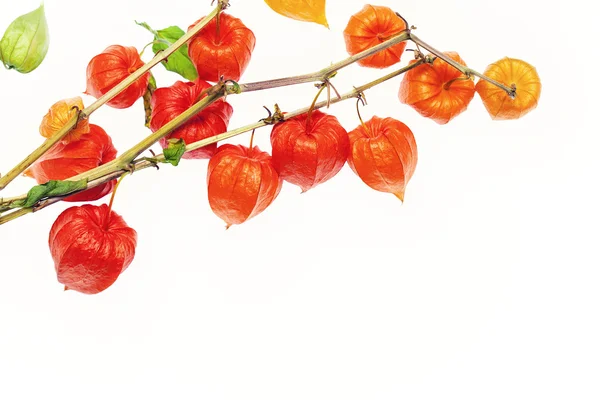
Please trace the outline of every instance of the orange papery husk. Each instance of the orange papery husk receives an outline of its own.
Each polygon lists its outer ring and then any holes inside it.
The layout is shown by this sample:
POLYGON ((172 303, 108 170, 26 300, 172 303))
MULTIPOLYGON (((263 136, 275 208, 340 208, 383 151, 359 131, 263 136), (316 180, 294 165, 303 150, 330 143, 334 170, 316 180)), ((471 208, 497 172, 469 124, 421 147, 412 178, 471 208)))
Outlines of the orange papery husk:
MULTIPOLYGON (((380 44, 393 37, 398 35, 407 29, 406 22, 389 7, 381 6, 365 5, 363 9, 351 17, 344 31, 344 37, 347 51, 350 55, 354 55, 380 44)), ((362 66, 381 69, 396 64, 400 61, 406 46, 406 42, 401 42, 375 54, 358 61, 357 63, 362 66)))
POLYGON ((51 228, 49 236, 49 247, 55 266, 58 281, 63 284, 66 290, 72 290, 87 294, 94 294, 104 291, 114 283, 120 275, 133 261, 137 244, 137 232, 128 226, 124 219, 104 204, 100 206, 86 205, 78 207, 72 207, 61 213, 51 228))
MULTIPOLYGON (((50 107, 49 111, 43 118, 39 128, 40 134, 46 138, 52 138, 74 117, 78 115, 78 112, 84 109, 83 100, 79 97, 75 97, 58 101, 50 107)), ((60 141, 67 143, 77 140, 83 135, 89 133, 90 129, 88 120, 84 119, 77 122, 77 125, 60 141)))
POLYGON ((349 132, 350 142, 350 154, 348 158, 348 163, 352 170, 370 187, 378 191, 391 193, 403 201, 407 184, 413 175, 416 167, 418 157, 416 141, 412 132, 405 124, 392 118, 380 118, 376 116, 364 124, 349 132))
MULTIPOLYGON (((87 82, 86 93, 98 99, 118 84, 144 65, 135 47, 127 47, 119 45, 113 45, 106 48, 103 52, 92 58, 87 67, 87 82)), ((150 73, 145 73, 122 92, 107 103, 109 106, 121 109, 130 107, 146 92, 150 76, 150 73)))
POLYGON ((488 66, 484 72, 484 75, 508 87, 514 86, 516 89, 516 96, 514 99, 509 96, 507 92, 493 84, 482 79, 477 82, 476 89, 484 105, 493 120, 508 120, 520 118, 536 108, 541 94, 541 81, 536 69, 530 64, 522 60, 506 57, 488 66))
MULTIPOLYGON (((245 26, 241 20, 223 12, 219 16, 219 25, 217 29, 217 18, 212 20, 197 34, 189 41, 189 55, 198 72, 198 78, 215 83, 221 79, 238 81, 248 66, 255 46, 256 40, 255 36, 251 30, 245 26)), ((188 30, 192 28, 204 18, 202 18, 190 26, 188 30)))
MULTIPOLYGON (((399 98, 402 103, 409 105, 423 116, 431 119, 440 124, 445 124, 466 110, 475 93, 473 80, 441 59, 436 57, 432 64, 422 64, 406 72, 400 86, 399 98)), ((461 64, 466 65, 464 61, 456 52, 444 52, 446 56, 461 64)))
POLYGON ((271 141, 274 166, 283 180, 298 186, 305 192, 329 180, 339 173, 347 160, 350 144, 347 131, 342 127, 336 117, 314 109, 310 116, 306 113, 276 124, 273 128, 271 135, 271 141))
POLYGON ((209 203, 213 212, 227 224, 227 228, 233 225, 241 224, 263 212, 277 197, 282 187, 282 180, 273 166, 271 156, 254 145, 253 149, 240 145, 225 144, 219 147, 216 153, 209 161, 207 178, 209 203))

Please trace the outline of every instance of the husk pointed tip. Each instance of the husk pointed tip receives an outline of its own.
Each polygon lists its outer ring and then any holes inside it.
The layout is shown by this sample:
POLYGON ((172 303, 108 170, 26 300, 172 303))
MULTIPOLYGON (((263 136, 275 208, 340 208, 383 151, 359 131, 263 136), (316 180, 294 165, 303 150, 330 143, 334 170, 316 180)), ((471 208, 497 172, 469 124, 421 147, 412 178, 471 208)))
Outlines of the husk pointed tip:
POLYGON ((323 26, 327 29, 329 30, 331 29, 327 19, 326 16, 321 16, 323 17, 319 17, 315 22, 323 26))
POLYGON ((403 203, 404 203, 405 194, 402 190, 402 192, 394 193, 395 196, 403 203))

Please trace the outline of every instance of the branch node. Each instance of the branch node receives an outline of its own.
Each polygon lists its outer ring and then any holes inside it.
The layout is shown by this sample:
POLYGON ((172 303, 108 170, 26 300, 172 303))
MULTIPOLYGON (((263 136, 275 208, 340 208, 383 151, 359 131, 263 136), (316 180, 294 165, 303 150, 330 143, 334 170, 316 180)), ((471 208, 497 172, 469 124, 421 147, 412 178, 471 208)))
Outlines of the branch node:
POLYGON ((269 125, 272 125, 284 120, 284 116, 278 104, 275 104, 274 107, 275 111, 271 113, 271 110, 265 106, 262 107, 265 108, 269 114, 269 116, 260 120, 259 121, 269 125))
POLYGON ((226 96, 229 94, 242 94, 241 87, 236 81, 232 80, 224 80, 223 84, 225 95, 226 96))
MULTIPOLYGON (((229 1, 230 0, 218 0, 218 4, 219 4, 221 10, 225 10, 226 9, 230 6, 229 1)), ((215 0, 212 0, 211 5, 211 6, 214 4, 215 0)))
POLYGON ((126 171, 131 175, 135 172, 136 168, 136 166, 135 162, 129 162, 129 163, 125 165, 122 169, 126 171))
POLYGON ((413 52, 415 61, 416 60, 423 60, 424 62, 428 62, 428 58, 430 58, 430 55, 425 56, 417 45, 417 49, 406 49, 405 51, 409 52, 413 52))
POLYGON ((359 91, 358 90, 355 86, 354 88, 359 92, 357 92, 356 97, 358 102, 359 102, 364 106, 368 105, 367 101, 366 96, 363 91, 359 91))
MULTIPOLYGON (((167 49, 164 49, 160 50, 157 54, 156 52, 155 58, 158 55, 163 53, 166 52, 167 49)), ((164 63, 168 63, 168 57, 164 57, 162 60, 164 63)))
POLYGON ((80 108, 76 105, 73 105, 70 110, 76 110, 77 118, 77 119, 74 125, 71 129, 73 130, 76 129, 80 121, 88 117, 86 116, 80 108))
POLYGON ((516 90, 517 92, 517 89, 516 84, 512 83, 510 87, 511 89, 509 93, 508 94, 511 99, 515 99, 517 95, 516 90))

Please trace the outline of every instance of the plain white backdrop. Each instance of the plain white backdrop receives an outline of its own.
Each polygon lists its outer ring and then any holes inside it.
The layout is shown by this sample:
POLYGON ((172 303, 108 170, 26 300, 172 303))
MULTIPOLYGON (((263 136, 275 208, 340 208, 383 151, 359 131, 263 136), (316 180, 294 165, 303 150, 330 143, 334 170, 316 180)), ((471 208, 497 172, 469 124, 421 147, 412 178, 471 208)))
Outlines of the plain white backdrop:
MULTIPOLYGON (((538 109, 519 121, 492 122, 477 95, 465 114, 441 127, 396 100, 400 77, 368 92, 363 117, 390 116, 409 124, 417 139, 420 159, 403 205, 393 196, 371 191, 346 167, 335 179, 303 195, 297 187, 285 185, 279 198, 264 214, 229 230, 210 210, 206 195, 206 161, 185 161, 177 168, 163 166, 160 171, 145 170, 124 180, 114 207, 140 235, 135 261, 111 288, 95 297, 61 290, 46 243, 51 223, 68 205, 60 204, 0 227, 0 399, 328 399, 458 399, 463 400, 600 399, 599 190, 598 92, 595 14, 575 1, 541 3, 537 0, 471 1, 378 1, 374 4, 391 6, 419 28, 415 33, 439 49, 457 51, 471 67, 481 70, 504 55, 523 59, 536 66, 544 84, 538 109)), ((89 59, 113 43, 143 47, 152 37, 133 21, 146 21, 157 30, 173 24, 186 27, 210 11, 210 0, 45 1, 52 40, 46 62, 30 75, 0 70, 0 171, 5 172, 42 141, 37 128, 48 107, 59 99, 80 95, 85 90, 85 69, 89 59)), ((257 45, 243 83, 315 71, 346 57, 342 33, 350 16, 362 8, 366 0, 328 0, 330 29, 289 20, 271 11, 261 0, 233 0, 229 12, 241 18, 256 33, 257 45)), ((262 106, 277 103, 286 111, 309 105, 316 90, 311 84, 228 98, 235 109, 231 129, 265 117, 262 106)), ((102 108, 91 120, 105 128, 121 152, 147 135, 141 102, 126 110, 102 108)), ((388 72, 351 67, 340 72, 334 82, 341 92, 388 72)), ((15 17, 37 7, 38 1, 0 2, 0 31, 15 17)), ((348 130, 359 124, 351 101, 330 108, 348 130)), ((19 195, 33 184, 22 177, 1 195, 19 195)), ((158 66, 155 73, 160 86, 171 85, 178 77, 158 66)), ((269 128, 257 131, 256 144, 269 151, 269 128)), ((230 142, 248 144, 248 134, 230 142)))

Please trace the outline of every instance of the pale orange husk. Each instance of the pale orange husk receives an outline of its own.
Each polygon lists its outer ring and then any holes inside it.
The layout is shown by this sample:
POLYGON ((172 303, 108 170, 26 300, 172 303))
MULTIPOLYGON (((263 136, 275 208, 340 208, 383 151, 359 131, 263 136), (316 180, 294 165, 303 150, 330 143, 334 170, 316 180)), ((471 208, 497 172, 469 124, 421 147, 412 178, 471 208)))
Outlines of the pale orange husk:
MULTIPOLYGON (((84 106, 81 96, 72 98, 61 100, 51 106, 47 114, 45 115, 39 128, 40 134, 46 138, 51 138, 59 132, 71 119, 77 115, 79 110, 83 110, 84 106)), ((63 143, 69 143, 78 139, 83 135, 89 133, 90 129, 88 120, 83 120, 78 122, 77 126, 66 135, 62 140, 63 143)))
POLYGON ((504 120, 517 119, 522 117, 537 107, 541 92, 541 81, 535 67, 522 60, 506 57, 488 66, 483 74, 492 79, 509 87, 516 86, 516 97, 513 99, 502 89, 491 83, 480 79, 475 88, 481 98, 483 103, 493 120, 504 120))

